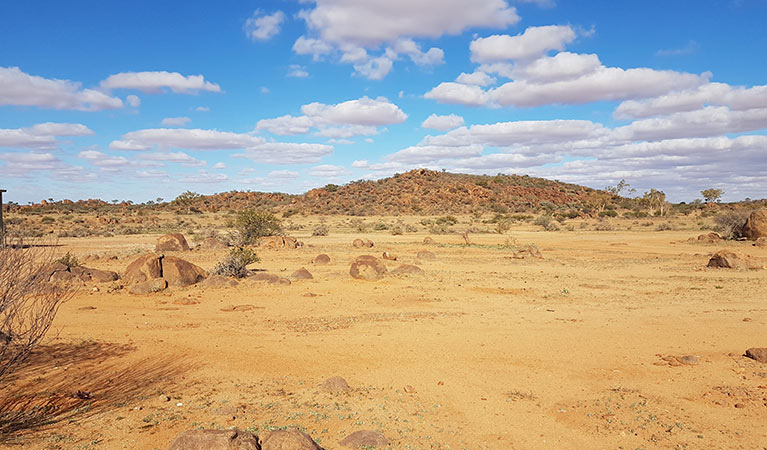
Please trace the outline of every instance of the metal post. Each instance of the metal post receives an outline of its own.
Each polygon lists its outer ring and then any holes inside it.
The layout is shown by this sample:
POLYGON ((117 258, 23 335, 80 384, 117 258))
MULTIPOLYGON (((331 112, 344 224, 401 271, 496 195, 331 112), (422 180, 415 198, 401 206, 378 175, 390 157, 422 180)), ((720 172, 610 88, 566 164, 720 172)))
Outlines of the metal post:
POLYGON ((2 194, 7 191, 3 189, 0 189, 0 247, 4 247, 5 245, 5 227, 3 219, 3 205, 2 194))

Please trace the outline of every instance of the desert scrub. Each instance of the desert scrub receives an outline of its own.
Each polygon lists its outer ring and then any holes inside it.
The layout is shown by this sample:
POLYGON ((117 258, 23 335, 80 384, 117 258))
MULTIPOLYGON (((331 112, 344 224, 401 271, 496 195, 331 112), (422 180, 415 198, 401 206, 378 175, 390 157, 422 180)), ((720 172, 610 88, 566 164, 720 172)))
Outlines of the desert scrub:
POLYGON ((545 230, 551 224, 552 220, 552 216, 548 215, 543 215, 536 218, 533 223, 535 225, 543 227, 545 230))
POLYGON ((56 262, 64 265, 69 268, 75 267, 79 267, 79 262, 77 258, 69 252, 68 252, 60 258, 56 260, 56 262))
POLYGON ((266 211, 245 210, 238 212, 235 222, 235 226, 240 234, 240 240, 242 244, 255 244, 260 237, 275 235, 280 233, 282 229, 281 222, 274 214, 266 211))
POLYGON ((314 227, 312 232, 312 236, 328 236, 329 234, 329 228, 326 224, 321 224, 314 227))
POLYGON ((715 229, 724 239, 737 239, 742 237, 742 229, 751 212, 747 210, 732 210, 720 213, 714 217, 715 229))
POLYGON ((254 251, 248 248, 238 247, 231 250, 229 254, 221 261, 216 265, 213 271, 216 275, 226 276, 240 278, 247 276, 248 272, 247 265, 260 261, 260 259, 254 251))

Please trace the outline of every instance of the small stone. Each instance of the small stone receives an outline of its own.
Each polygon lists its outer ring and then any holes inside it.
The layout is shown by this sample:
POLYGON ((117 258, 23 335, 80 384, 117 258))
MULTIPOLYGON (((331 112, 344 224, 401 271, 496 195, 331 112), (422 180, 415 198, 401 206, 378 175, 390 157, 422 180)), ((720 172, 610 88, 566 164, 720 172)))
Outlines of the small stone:
POLYGON ((351 389, 346 380, 339 376, 334 376, 324 381, 321 385, 322 389, 330 393, 335 394, 348 391, 351 389))
POLYGON ((750 348, 745 351, 745 356, 761 363, 767 363, 767 348, 750 348))
POLYGON ((412 386, 410 385, 406 385, 403 389, 405 393, 412 394, 416 393, 416 389, 412 386))
POLYGON ((349 435, 338 443, 341 445, 349 448, 358 449, 382 448, 388 446, 388 439, 382 434, 372 430, 360 430, 349 435))
POLYGON ((698 365, 699 363, 699 358, 695 356, 690 355, 686 355, 679 358, 678 357, 679 362, 685 365, 698 365))

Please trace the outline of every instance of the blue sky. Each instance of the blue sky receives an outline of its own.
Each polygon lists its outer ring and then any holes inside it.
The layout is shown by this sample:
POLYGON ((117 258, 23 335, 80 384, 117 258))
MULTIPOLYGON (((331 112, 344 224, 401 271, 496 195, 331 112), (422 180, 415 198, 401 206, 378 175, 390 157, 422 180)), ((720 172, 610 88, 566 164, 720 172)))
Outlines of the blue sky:
POLYGON ((0 188, 8 189, 7 199, 23 203, 50 198, 125 200, 171 199, 187 189, 205 194, 239 189, 300 193, 314 187, 364 178, 374 179, 419 167, 470 173, 509 173, 528 174, 601 188, 624 179, 639 190, 662 189, 675 201, 698 199, 701 188, 723 188, 726 200, 763 197, 767 183, 767 89, 765 85, 767 2, 763 0, 646 2, 579 2, 560 0, 346 0, 178 2, 29 1, 0 3, 0 188))

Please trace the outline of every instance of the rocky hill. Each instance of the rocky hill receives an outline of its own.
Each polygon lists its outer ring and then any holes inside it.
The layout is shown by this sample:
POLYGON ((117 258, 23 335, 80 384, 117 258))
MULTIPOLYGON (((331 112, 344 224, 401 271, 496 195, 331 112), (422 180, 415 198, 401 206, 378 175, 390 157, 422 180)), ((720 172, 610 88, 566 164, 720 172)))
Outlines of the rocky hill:
POLYGON ((236 191, 207 195, 188 193, 171 202, 155 204, 133 205, 125 202, 114 205, 98 200, 76 201, 65 200, 52 203, 44 201, 40 204, 16 208, 50 208, 76 210, 82 209, 135 208, 174 208, 192 211, 216 211, 237 210, 249 208, 266 209, 285 214, 295 213, 357 216, 406 214, 411 215, 457 214, 478 212, 503 212, 538 208, 544 202, 580 208, 593 203, 597 197, 608 195, 604 192, 581 186, 527 176, 509 175, 471 175, 418 169, 375 181, 354 181, 342 186, 330 184, 322 188, 313 189, 301 195, 236 191))
POLYGON ((200 197, 192 202, 195 208, 210 211, 223 209, 270 208, 280 212, 297 212, 334 215, 383 215, 404 214, 427 215, 451 213, 455 214, 488 211, 504 212, 508 210, 534 208, 542 202, 549 202, 559 205, 574 204, 581 206, 588 204, 592 198, 602 192, 581 186, 527 176, 509 175, 486 176, 459 174, 419 169, 375 181, 356 181, 342 186, 328 185, 322 188, 313 189, 302 195, 270 194, 251 192, 232 192, 200 197))

